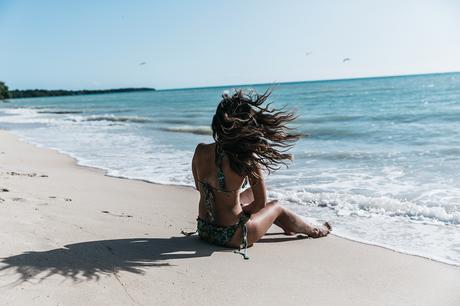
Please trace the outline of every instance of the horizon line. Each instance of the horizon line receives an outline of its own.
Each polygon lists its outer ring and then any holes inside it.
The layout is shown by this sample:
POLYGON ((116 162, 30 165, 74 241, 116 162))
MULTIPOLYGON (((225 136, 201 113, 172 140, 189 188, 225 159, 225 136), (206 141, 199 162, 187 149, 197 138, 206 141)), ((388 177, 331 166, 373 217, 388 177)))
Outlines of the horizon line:
POLYGON ((156 89, 156 91, 177 91, 184 90, 201 89, 220 88, 239 87, 256 86, 271 85, 292 84, 307 83, 326 82, 345 81, 354 80, 377 79, 403 77, 424 76, 428 75, 449 74, 453 74, 460 73, 460 71, 447 71, 443 72, 419 73, 408 74, 394 75, 383 75, 373 76, 359 77, 345 78, 323 79, 306 80, 298 81, 269 82, 257 83, 236 84, 226 85, 217 85, 207 86, 187 87, 169 88, 161 89, 156 89))

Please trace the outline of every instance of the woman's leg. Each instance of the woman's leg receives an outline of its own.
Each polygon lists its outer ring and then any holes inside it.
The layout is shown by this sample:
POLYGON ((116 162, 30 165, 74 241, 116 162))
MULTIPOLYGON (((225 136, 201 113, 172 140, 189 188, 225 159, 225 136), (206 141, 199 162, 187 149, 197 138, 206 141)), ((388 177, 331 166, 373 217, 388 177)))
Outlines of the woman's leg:
MULTIPOLYGON (((278 226, 284 230, 285 234, 292 235, 298 233, 304 233, 315 238, 318 237, 324 236, 324 230, 330 231, 331 229, 330 225, 327 222, 324 224, 326 228, 318 228, 310 224, 305 223, 302 218, 301 218, 293 212, 286 208, 284 210, 272 223, 278 226)), ((240 193, 240 200, 242 205, 246 205, 254 201, 253 193, 251 188, 247 188, 247 189, 240 193)), ((278 201, 273 201, 269 203, 277 202, 278 201)))
POLYGON ((301 217, 290 210, 284 207, 283 208, 283 213, 275 220, 275 224, 280 227, 284 230, 286 234, 291 234, 302 233, 314 238, 317 238, 325 236, 331 231, 331 227, 328 222, 324 223, 324 226, 318 227, 308 223, 304 221, 301 217))
MULTIPOLYGON (((317 238, 325 236, 329 233, 330 229, 328 224, 323 228, 318 228, 310 225, 304 222, 303 219, 294 213, 278 204, 276 200, 268 203, 265 207, 255 214, 253 214, 247 223, 248 235, 248 244, 251 245, 262 237, 275 222, 280 224, 279 226, 289 233, 298 233, 305 234, 314 238, 317 238)), ((236 247, 241 244, 242 232, 239 228, 228 244, 236 247)))
MULTIPOLYGON (((240 193, 240 202, 242 206, 244 206, 248 205, 254 201, 254 198, 253 193, 251 187, 247 188, 247 189, 240 193)), ((282 224, 276 219, 273 223, 278 226, 284 230, 285 234, 289 235, 294 234, 290 231, 282 224)))
MULTIPOLYGON (((273 223, 280 227, 284 230, 286 234, 295 234, 299 233, 301 234, 305 234, 313 238, 317 238, 322 237, 327 235, 331 229, 330 225, 326 222, 323 227, 318 227, 311 224, 305 222, 301 217, 290 210, 278 204, 282 211, 273 223)), ((277 202, 276 200, 272 202, 277 202)))
POLYGON ((276 221, 283 212, 283 208, 278 204, 277 200, 267 203, 265 207, 258 212, 252 215, 250 219, 247 224, 248 234, 248 242, 250 246, 252 244, 261 238, 276 221))

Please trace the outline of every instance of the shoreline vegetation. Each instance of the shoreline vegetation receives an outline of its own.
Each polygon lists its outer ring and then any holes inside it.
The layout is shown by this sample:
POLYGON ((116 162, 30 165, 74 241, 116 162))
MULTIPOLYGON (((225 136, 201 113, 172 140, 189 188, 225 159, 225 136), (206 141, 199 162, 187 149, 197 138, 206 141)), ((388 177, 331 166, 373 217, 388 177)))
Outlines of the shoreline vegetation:
POLYGON ((8 99, 10 95, 9 94, 8 86, 3 82, 0 81, 0 101, 2 101, 8 99))
POLYGON ((16 90, 9 90, 5 83, 0 82, 0 100, 26 98, 44 97, 63 96, 87 95, 96 94, 121 93, 135 92, 148 91, 156 91, 156 89, 152 88, 143 87, 139 88, 119 88, 111 89, 89 90, 50 90, 38 89, 16 90))

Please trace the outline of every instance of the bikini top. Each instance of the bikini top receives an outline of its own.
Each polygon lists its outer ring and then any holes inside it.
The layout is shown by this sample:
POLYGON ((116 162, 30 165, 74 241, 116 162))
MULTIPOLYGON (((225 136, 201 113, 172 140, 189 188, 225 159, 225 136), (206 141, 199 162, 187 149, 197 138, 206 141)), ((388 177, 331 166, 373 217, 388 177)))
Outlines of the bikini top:
POLYGON ((215 223, 214 213, 214 209, 215 198, 214 191, 230 193, 238 191, 243 188, 247 185, 247 177, 245 177, 242 186, 237 189, 231 190, 225 190, 225 179, 224 172, 222 166, 223 159, 225 158, 225 153, 223 150, 219 152, 217 150, 217 145, 215 153, 216 159, 217 173, 218 188, 214 187, 208 183, 198 180, 204 192, 204 202, 208 219, 211 223, 215 223))

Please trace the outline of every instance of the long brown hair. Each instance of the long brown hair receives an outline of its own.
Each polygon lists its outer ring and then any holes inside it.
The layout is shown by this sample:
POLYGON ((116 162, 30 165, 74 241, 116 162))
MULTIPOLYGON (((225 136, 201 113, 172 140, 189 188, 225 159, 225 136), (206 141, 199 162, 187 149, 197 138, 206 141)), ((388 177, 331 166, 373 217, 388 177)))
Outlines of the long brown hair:
POLYGON ((268 90, 261 95, 252 90, 237 90, 232 94, 223 94, 212 121, 212 127, 213 137, 216 143, 217 153, 224 152, 229 160, 231 169, 242 176, 251 176, 258 179, 258 168, 270 172, 277 170, 283 165, 287 165, 285 161, 292 160, 292 155, 285 152, 291 148, 300 135, 293 132, 285 125, 296 118, 293 112, 284 112, 284 107, 280 109, 270 108, 270 103, 265 106, 261 106, 269 97, 272 91, 268 90))

